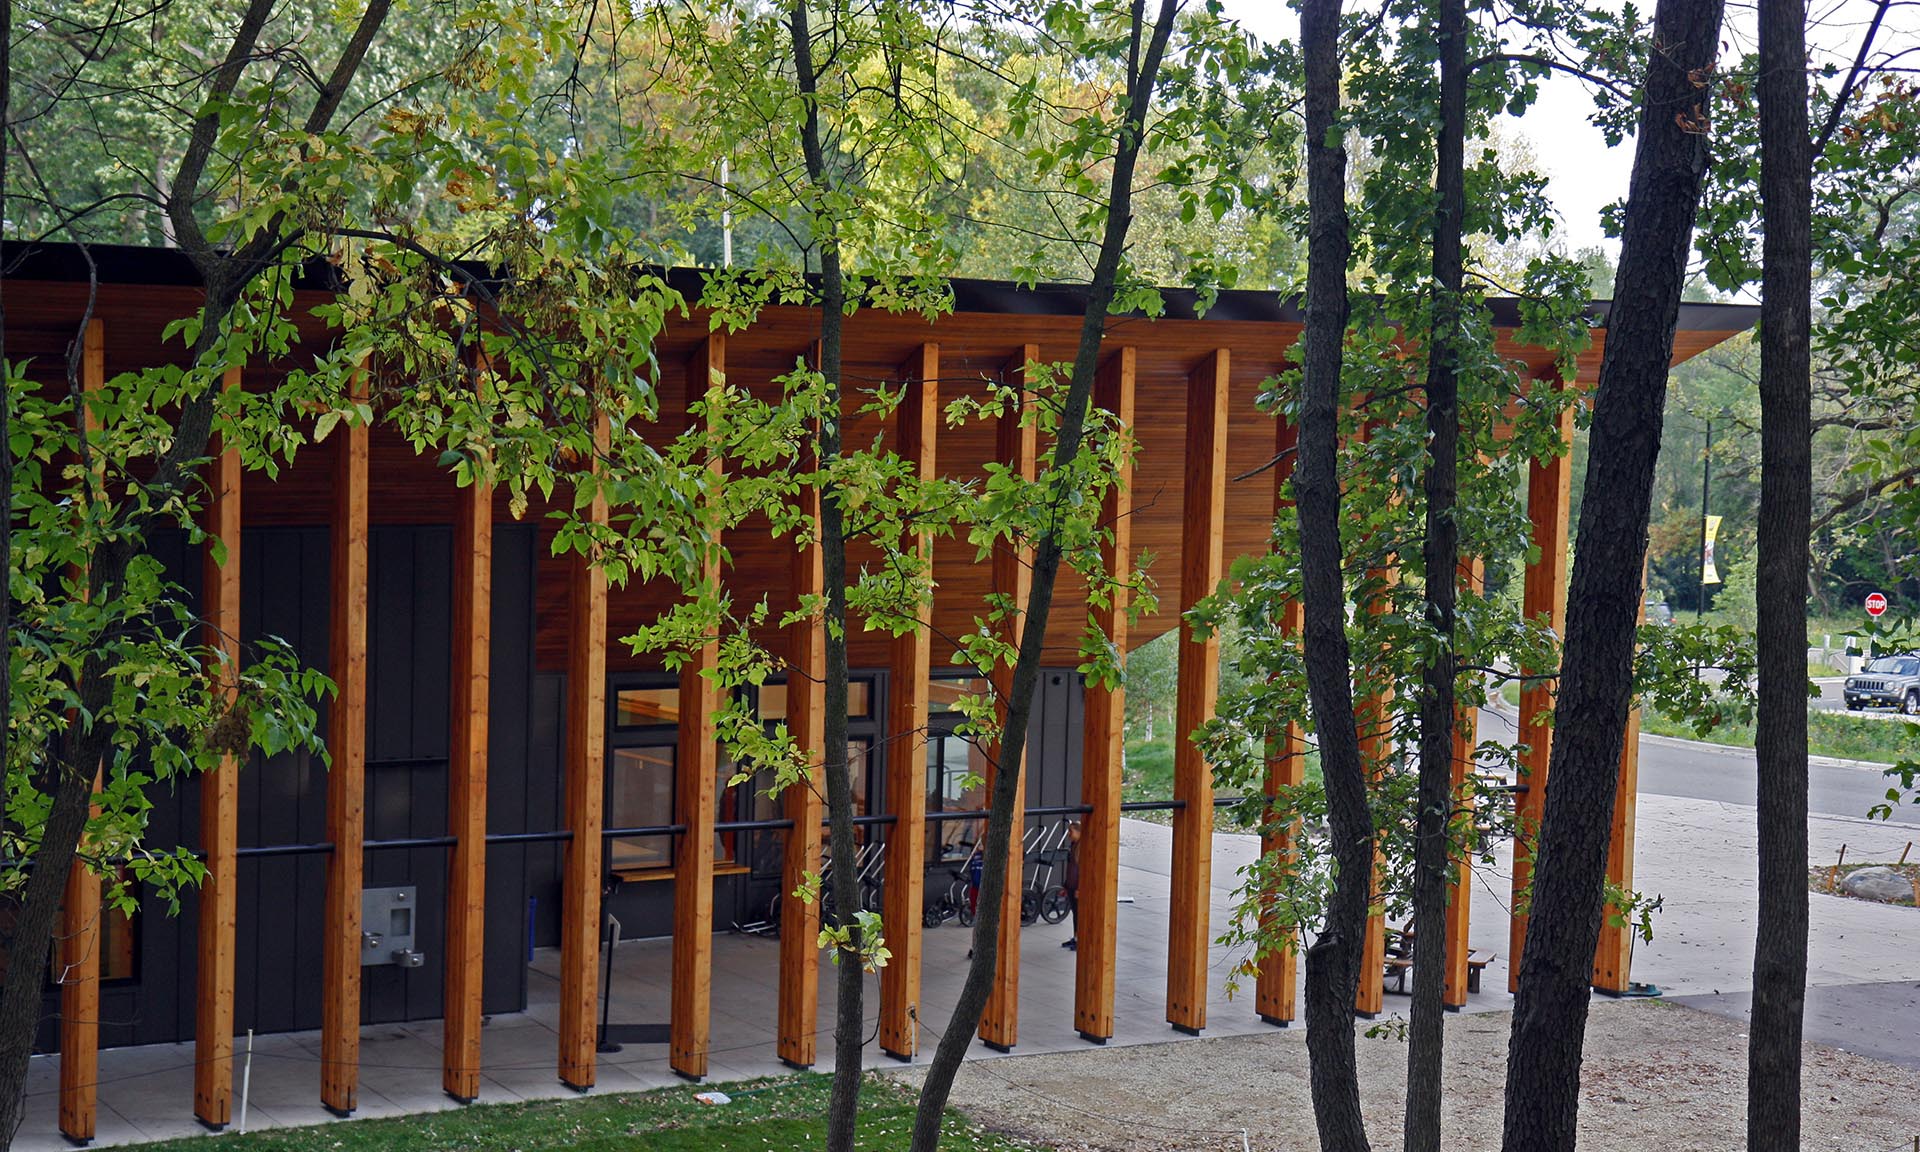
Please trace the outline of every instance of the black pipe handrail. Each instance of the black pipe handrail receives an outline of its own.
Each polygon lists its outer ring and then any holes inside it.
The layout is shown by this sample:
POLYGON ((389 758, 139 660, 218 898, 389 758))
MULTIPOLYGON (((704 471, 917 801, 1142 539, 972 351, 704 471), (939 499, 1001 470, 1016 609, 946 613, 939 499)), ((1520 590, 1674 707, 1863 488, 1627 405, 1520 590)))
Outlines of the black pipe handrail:
MULTIPOLYGON (((240 847, 235 850, 235 858, 262 858, 311 854, 325 854, 333 852, 334 846, 330 841, 311 844, 301 844, 240 847)), ((194 851, 191 853, 195 858, 203 860, 207 858, 205 851, 194 851)))
POLYGON ((367 769, 388 769, 451 766, 451 759, 447 756, 423 756, 411 757, 367 758, 362 765, 367 769))
POLYGON ((1094 811, 1094 806, 1085 804, 1032 807, 1027 808, 1024 813, 1026 818, 1072 815, 1088 815, 1094 811))
MULTIPOLYGON (((332 842, 239 847, 235 851, 235 857, 258 858, 331 853, 337 846, 332 842)), ((362 851, 409 850, 457 846, 459 839, 453 836, 368 839, 362 843, 362 851)), ((525 843, 566 842, 573 840, 572 830, 553 830, 544 832, 490 833, 483 838, 487 845, 525 843)), ((685 823, 663 825, 602 829, 602 839, 684 834, 689 828, 685 823)), ((195 850, 190 854, 199 859, 206 859, 205 850, 195 850)))
POLYGON ((778 819, 771 819, 717 822, 714 827, 716 833, 771 830, 786 830, 794 827, 794 821, 788 817, 778 819))
MULTIPOLYGON (((332 853, 336 846, 331 842, 305 843, 242 847, 235 849, 234 857, 256 859, 332 853)), ((455 836, 370 839, 362 843, 362 851, 414 850, 453 847, 460 842, 455 836)), ((572 830, 553 830, 540 832, 488 833, 483 840, 487 845, 570 842, 573 838, 572 830)), ((602 839, 686 834, 688 827, 684 822, 662 825, 602 829, 602 839)), ((795 825, 790 818, 716 822, 715 833, 788 830, 795 825)), ((1026 818, 1089 814, 1095 810, 1090 804, 1029 807, 1023 811, 1026 818)), ((1187 802, 1180 800, 1122 802, 1120 811, 1184 810, 1187 802)), ((983 820, 991 816, 988 810, 926 813, 925 820, 930 823, 961 820, 983 820)), ((854 816, 854 826, 884 826, 898 823, 897 813, 883 813, 854 816)), ((1216 806, 1240 803, 1244 797, 1215 797, 1216 806)), ((204 861, 207 853, 197 849, 191 855, 204 861)))

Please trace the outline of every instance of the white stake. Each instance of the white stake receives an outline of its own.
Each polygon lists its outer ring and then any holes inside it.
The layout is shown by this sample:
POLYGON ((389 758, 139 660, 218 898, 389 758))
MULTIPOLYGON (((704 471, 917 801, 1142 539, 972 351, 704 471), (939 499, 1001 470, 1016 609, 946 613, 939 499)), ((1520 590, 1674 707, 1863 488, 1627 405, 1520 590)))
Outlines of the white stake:
POLYGON ((248 1105, 250 1090, 250 1078, 254 1036, 253 1029, 249 1028, 247 1032, 247 1039, 242 1078, 239 1123, 239 1131, 244 1134, 248 1129, 248 1105))

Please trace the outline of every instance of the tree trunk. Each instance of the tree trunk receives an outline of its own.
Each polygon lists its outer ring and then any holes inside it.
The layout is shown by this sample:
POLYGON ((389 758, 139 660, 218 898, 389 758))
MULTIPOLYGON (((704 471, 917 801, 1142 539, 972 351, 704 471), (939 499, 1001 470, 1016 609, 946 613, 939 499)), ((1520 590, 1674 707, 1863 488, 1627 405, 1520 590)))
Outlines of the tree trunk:
POLYGON ((1327 801, 1336 875, 1323 926, 1306 954, 1305 1001, 1311 1097, 1323 1152, 1366 1152, 1368 1145, 1359 1094, 1353 1021, 1374 856, 1373 821, 1353 708, 1340 525, 1341 491, 1337 464, 1344 340, 1349 316, 1347 276, 1351 253, 1350 228, 1345 202, 1346 158, 1338 127, 1341 73, 1338 47, 1342 0, 1302 0, 1301 43, 1305 67, 1305 115, 1309 224, 1300 429, 1294 478, 1303 578, 1303 639, 1310 698, 1327 801))
MULTIPOLYGON (((857 874, 852 782, 848 774, 848 679, 845 520, 837 492, 823 487, 820 504, 822 564, 826 598, 826 658, 824 760, 834 921, 849 928, 849 939, 836 965, 835 1053, 828 1117, 827 1152, 853 1152, 863 1067, 863 1010, 864 974, 857 914, 861 906, 857 874)), ((821 294, 821 369, 829 394, 818 435, 818 468, 827 471, 840 456, 842 441, 840 425, 842 361, 846 292, 838 237, 830 229, 820 232, 821 294)), ((809 180, 823 195, 831 191, 819 115, 817 84, 806 3, 793 3, 789 21, 798 84, 807 106, 800 133, 809 180)))
MULTIPOLYGON (((0 575, 10 583, 12 552, 12 519, 13 459, 10 447, 12 395, 10 380, 0 379, 0 459, 0 575)), ((11 598, 9 590, 0 589, 0 773, 11 765, 11 598)), ((10 140, 11 106, 11 39, 13 10, 10 2, 0 4, 0 141, 10 140)), ((0 260, 0 366, 7 365, 6 318, 4 294, 7 270, 5 262, 0 260)), ((9 168, 11 146, 0 145, 0 207, 7 203, 9 168)), ((0 1143, 6 1142, 13 1128, 9 1125, 0 1128, 0 1143)), ((4 814, 0 812, 0 835, 10 834, 4 814)))
MULTIPOLYGON (((852 781, 849 776, 846 550, 843 510, 835 493, 821 491, 821 545, 827 616, 824 752, 833 894, 837 922, 849 926, 849 951, 836 966, 835 1054, 828 1126, 828 1152, 852 1152, 863 1066, 863 1018, 864 970, 860 958, 860 930, 855 917, 861 906, 857 872, 852 781)), ((837 255, 823 254, 823 274, 821 368, 829 387, 828 415, 822 420, 819 441, 819 466, 825 470, 840 454, 841 349, 844 318, 844 285, 837 255)))
POLYGON ((1440 126, 1436 143, 1437 202, 1432 235, 1433 313, 1425 391, 1428 456, 1424 486, 1426 509, 1423 553, 1426 624, 1439 642, 1422 672, 1413 881, 1413 978, 1404 1133, 1404 1152, 1438 1152, 1441 1140, 1447 904, 1452 890, 1449 880, 1455 685, 1456 570, 1459 564, 1459 534, 1455 511, 1458 485, 1460 296, 1463 276, 1464 148, 1466 125, 1466 0, 1442 0, 1438 12, 1440 126))
POLYGON ((1802 1026, 1808 945, 1807 806, 1806 594, 1811 532, 1811 170, 1804 0, 1760 0, 1758 93, 1764 249, 1760 382, 1762 459, 1757 572, 1758 713, 1756 735, 1759 896, 1749 1050, 1747 1147, 1754 1152, 1792 1152, 1800 1148, 1802 1026))
POLYGON ((1505 1152, 1563 1152, 1574 1147, 1592 964, 1601 925, 1604 871, 1625 723, 1632 693, 1633 661, 1653 478, 1660 442, 1667 375, 1707 155, 1706 110, 1724 0, 1660 0, 1656 8, 1617 276, 1591 426, 1587 474, 1571 579, 1553 747, 1535 867, 1529 926, 1516 995, 1507 1074, 1504 1133, 1505 1152))
MULTIPOLYGON (((22 1117, 22 1096, 39 1015, 44 969, 64 888, 87 821, 96 771, 108 752, 112 736, 111 724, 99 719, 86 728, 69 730, 53 772, 53 796, 8 945, 10 961, 0 985, 0 1152, 10 1147, 22 1117)), ((167 198, 168 216, 204 284, 200 334, 190 351, 190 361, 200 365, 215 352, 227 317, 253 281, 275 262, 301 226, 289 227, 285 214, 273 218, 237 251, 227 256, 208 243, 194 215, 220 123, 219 105, 237 88, 276 0, 249 0, 221 67, 212 75, 201 115, 196 120, 167 198)), ((122 514, 115 534, 90 555, 87 576, 88 594, 101 605, 119 598, 130 562, 144 547, 144 532, 158 508, 167 506, 160 493, 184 491, 197 482, 193 470, 204 456, 212 434, 217 390, 211 387, 183 403, 171 440, 146 483, 154 499, 122 514)), ((304 126, 313 135, 327 131, 390 10, 391 0, 370 0, 318 92, 304 126)), ((83 714, 99 718, 110 705, 116 674, 96 652, 84 660, 74 688, 83 714)), ((9 635, 0 662, 11 656, 9 635)), ((10 485, 4 511, 11 516, 10 485)))
MULTIPOLYGON (((997 940, 1005 886, 1020 880, 1007 866, 1013 830, 1021 814, 1014 811, 1035 688, 1039 678, 1051 602, 1064 551, 1057 530, 1049 526, 1035 544, 1031 584, 999 742, 1002 759, 996 766, 983 851, 984 860, 973 935, 973 956, 954 1009, 936 1047, 918 1098, 911 1152, 937 1152, 947 1101, 990 994, 997 963, 997 940)), ((1178 0, 1163 0, 1151 27, 1145 21, 1145 0, 1133 0, 1131 28, 1137 70, 1127 76, 1127 107, 1122 119, 1111 172, 1108 210, 1068 387, 1046 473, 1056 483, 1069 483, 1071 466, 1081 450, 1102 341, 1131 222, 1132 183, 1160 68, 1180 6, 1178 0)))
MULTIPOLYGON (((23 1116, 23 1093, 41 1007, 45 970, 67 879, 89 816, 96 770, 108 754, 114 730, 100 718, 87 727, 71 726, 51 767, 52 792, 46 823, 41 830, 12 931, 6 942, 9 960, 0 989, 0 1152, 9 1148, 23 1116)), ((211 391, 185 403, 170 448, 148 484, 155 491, 181 490, 188 463, 203 456, 211 436, 214 405, 211 391)), ((93 552, 86 576, 89 598, 99 604, 119 598, 130 562, 142 547, 147 512, 123 522, 121 532, 93 552)), ((100 717, 110 709, 116 674, 96 652, 84 661, 74 686, 82 716, 100 717)), ((208 319, 192 352, 195 361, 208 354, 226 316, 239 296, 230 278, 209 286, 203 311, 208 319)))
POLYGON ((65 762, 56 768, 56 783, 49 812, 7 944, 9 961, 0 994, 0 1149, 8 1148, 23 1119, 25 1084, 34 1037, 40 1019, 47 958, 68 874, 86 821, 93 780, 90 773, 84 779, 65 762))

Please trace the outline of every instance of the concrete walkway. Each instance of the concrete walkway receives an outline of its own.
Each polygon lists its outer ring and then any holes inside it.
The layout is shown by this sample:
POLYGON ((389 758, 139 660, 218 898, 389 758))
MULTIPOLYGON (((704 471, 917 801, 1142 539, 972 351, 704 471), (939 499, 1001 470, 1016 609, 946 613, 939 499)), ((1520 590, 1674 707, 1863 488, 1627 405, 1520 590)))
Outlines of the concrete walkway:
MULTIPOLYGON (((1633 975, 1732 1016, 1750 979, 1755 872, 1751 807, 1643 794, 1639 802, 1637 887, 1664 900, 1653 943, 1639 948, 1633 975)), ((1920 979, 1920 911, 1815 894, 1809 983, 1818 989, 1809 1012, 1809 1039, 1848 1035, 1860 1013, 1878 1014, 1882 1033, 1862 1051, 1908 1063, 1920 1062, 1920 1036, 1886 1015, 1920 979)), ((1171 832, 1162 825, 1123 823, 1115 1045, 1164 1042, 1179 1037, 1163 1022, 1171 832)), ((773 1051, 777 941, 729 934, 715 939, 711 1079, 727 1080, 782 1073, 773 1051)), ((191 1115, 193 1046, 182 1044, 105 1051, 101 1057, 99 1143, 149 1140, 201 1132, 191 1115)), ((528 1011, 490 1019, 484 1034, 484 1102, 569 1096, 555 1077, 556 954, 538 954, 530 972, 528 1011)), ((370 1026, 363 1032, 361 1117, 456 1108, 440 1089, 440 1023, 370 1026)), ((1039 926, 1023 933, 1019 1054, 1085 1049, 1072 1027, 1073 955, 1059 947, 1069 926, 1039 926)), ((248 1117, 250 1127, 314 1123, 330 1118, 318 1105, 318 1035, 308 1032, 256 1040, 248 1117)), ((624 943, 616 957, 615 1023, 653 1023, 667 1019, 668 943, 659 940, 624 943)), ((1506 1010, 1507 882, 1504 858, 1497 869, 1475 876, 1473 946, 1499 954, 1468 1011, 1506 1010)), ((923 1052, 930 1052, 957 994, 970 933, 952 925, 926 932, 923 1052)), ((1913 831, 1835 816, 1811 821, 1813 862, 1829 862, 1845 842, 1849 859, 1891 859, 1913 831)), ((67 1147, 56 1132, 57 1056, 33 1060, 26 1121, 14 1147, 35 1152, 67 1147)), ((638 1090, 681 1083, 668 1069, 664 1044, 648 1044, 603 1057, 596 1091, 638 1090)), ((1250 983, 1232 1000, 1224 988, 1240 958, 1214 947, 1207 1035, 1266 1031, 1253 1012, 1250 983)), ((1240 868, 1258 851, 1255 837, 1223 834, 1216 838, 1213 912, 1215 933, 1225 925, 1240 868)), ((834 972, 821 974, 822 1068, 831 1057, 834 972)), ((869 976, 865 1001, 871 1036, 878 979, 869 976)), ((868 1062, 872 1067, 899 1067, 870 1044, 868 1062)), ((1404 1012, 1406 1000, 1389 995, 1388 1013, 1404 1012)), ((996 1057, 976 1043, 975 1057, 996 1057)))

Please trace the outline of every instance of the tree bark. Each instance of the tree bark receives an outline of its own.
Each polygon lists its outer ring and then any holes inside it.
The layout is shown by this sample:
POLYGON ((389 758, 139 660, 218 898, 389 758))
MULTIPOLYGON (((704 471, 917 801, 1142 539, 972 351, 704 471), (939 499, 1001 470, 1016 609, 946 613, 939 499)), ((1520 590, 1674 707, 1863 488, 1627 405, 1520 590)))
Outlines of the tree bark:
POLYGON ((1805 0, 1759 0, 1759 100, 1763 246, 1760 391, 1762 456, 1757 579, 1758 712, 1756 734, 1759 897, 1749 1050, 1747 1147, 1754 1152, 1791 1152, 1800 1148, 1802 1027, 1808 944, 1807 809, 1806 595, 1811 533, 1811 184, 1805 0))
MULTIPOLYGON (((0 378, 0 469, 0 579, 10 580, 12 554, 12 518, 13 460, 10 444, 12 399, 11 380, 0 378)), ((0 216, 7 202, 11 147, 4 143, 11 139, 11 40, 13 13, 11 2, 0 3, 0 216)), ((0 773, 11 764, 11 596, 8 588, 0 588, 0 773)), ((0 261, 0 366, 7 364, 5 289, 7 269, 4 261, 0 261)), ((0 833, 7 832, 5 815, 0 813, 0 833)))
MULTIPOLYGON (((11 961, 0 984, 0 1152, 10 1147, 23 1115, 23 1091, 41 1004, 44 969, 65 884, 89 816, 95 773, 110 749, 113 731, 109 721, 69 729, 51 771, 53 794, 8 945, 11 961)), ((168 211, 205 286, 201 333, 190 354, 196 365, 215 352, 227 318, 253 280, 276 261, 287 243, 285 216, 275 218, 235 253, 224 255, 207 242, 194 214, 219 124, 218 110, 205 113, 196 120, 169 194, 168 211)), ((179 492, 196 482, 192 469, 205 455, 214 425, 216 386, 184 402, 171 441, 146 483, 152 492, 179 492)), ((370 0, 317 96, 304 125, 313 134, 326 131, 390 10, 391 0, 370 0)), ((115 534, 90 555, 86 579, 90 599, 103 605, 119 597, 129 565, 144 546, 144 532, 154 513, 135 509, 124 514, 115 534)), ((223 63, 213 75, 205 103, 214 108, 237 88, 276 0, 250 0, 223 63)), ((101 717, 110 705, 116 674, 99 652, 85 658, 75 685, 81 715, 101 717)), ((166 501, 155 498, 147 507, 163 507, 166 501)))
POLYGON ((1422 670, 1413 881, 1413 980, 1407 1074, 1407 1100, 1403 1135, 1405 1152, 1438 1152, 1441 1140, 1447 906, 1450 895, 1453 736, 1454 732, 1456 576, 1459 560, 1459 532, 1455 512, 1458 485, 1460 296, 1463 278, 1464 148, 1466 125, 1467 22, 1465 0, 1441 0, 1438 15, 1440 125, 1436 142, 1436 207, 1432 234, 1433 311, 1425 392, 1428 457, 1424 482, 1426 506, 1423 552, 1426 624, 1437 639, 1433 657, 1422 670))
MULTIPOLYGON (((1064 553, 1059 533, 1050 525, 1035 544, 1030 590, 999 743, 1002 759, 996 768, 983 847, 984 861, 973 934, 973 957, 945 1031, 941 1034, 919 1095, 911 1143, 912 1152, 937 1152, 945 1110, 955 1076, 972 1041, 992 988, 1005 885, 1021 879, 1009 874, 1008 859, 1014 826, 1021 814, 1014 811, 1035 688, 1038 682, 1052 597, 1064 553)), ((1047 472, 1057 485, 1069 483, 1070 467, 1080 452, 1104 334, 1132 219, 1133 178, 1144 140, 1146 118, 1180 6, 1179 0, 1162 0, 1153 24, 1146 23, 1145 0, 1133 0, 1131 11, 1132 51, 1127 79, 1126 102, 1112 163, 1108 208, 1066 396, 1047 472)), ((1055 491, 1048 500, 1053 508, 1063 508, 1069 494, 1055 491)))
POLYGON ((1325 1152, 1365 1152, 1369 1147, 1360 1103, 1352 1010, 1358 987, 1374 856, 1373 820, 1353 707, 1340 524, 1341 493, 1337 462, 1344 344, 1350 309, 1346 277, 1351 256, 1350 224, 1345 204, 1346 158, 1339 128, 1341 0, 1302 0, 1301 43, 1305 68, 1305 119, 1309 224, 1300 429, 1294 481, 1303 576, 1303 640, 1310 699, 1321 761, 1336 874, 1324 924, 1306 954, 1305 1000, 1311 1095, 1321 1146, 1325 1152))
MULTIPOLYGON (((863 1065, 863 1014, 864 970, 859 956, 861 941, 856 915, 861 906, 857 880, 853 790, 848 774, 848 680, 845 517, 837 492, 823 487, 820 504, 822 565, 826 599, 826 658, 824 760, 834 921, 849 928, 848 949, 836 965, 835 1054, 828 1115, 827 1152, 853 1152, 863 1065)), ((821 277, 821 370, 829 393, 818 434, 818 468, 829 470, 842 453, 841 404, 846 289, 838 236, 828 228, 819 234, 821 277)), ((798 0, 790 8, 789 24, 798 83, 807 107, 800 134, 809 182, 823 194, 831 191, 819 115, 818 90, 806 2, 798 0)))
POLYGON ((1592 964, 1601 924, 1604 870, 1624 729, 1632 692, 1633 660, 1654 469, 1659 448, 1668 368, 1707 156, 1706 110, 1724 0, 1659 0, 1655 13, 1622 246, 1591 428, 1587 472, 1573 568, 1544 817, 1538 841, 1529 926, 1512 1023, 1505 1102, 1505 1152, 1563 1152, 1574 1147, 1592 964))

